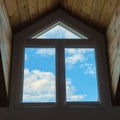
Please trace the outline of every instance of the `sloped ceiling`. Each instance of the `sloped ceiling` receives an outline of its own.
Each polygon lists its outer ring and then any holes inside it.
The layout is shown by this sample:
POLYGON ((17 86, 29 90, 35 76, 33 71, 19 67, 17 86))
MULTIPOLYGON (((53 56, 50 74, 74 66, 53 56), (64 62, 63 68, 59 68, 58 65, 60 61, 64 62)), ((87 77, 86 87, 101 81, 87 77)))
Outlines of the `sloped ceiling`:
POLYGON ((78 19, 79 19, 97 29, 103 32, 105 32, 107 27, 108 27, 110 21, 117 4, 117 2, 120 0, 4 0, 8 13, 10 20, 11 25, 14 32, 15 32, 24 28, 29 25, 35 21, 48 14, 57 8, 62 9, 78 19))

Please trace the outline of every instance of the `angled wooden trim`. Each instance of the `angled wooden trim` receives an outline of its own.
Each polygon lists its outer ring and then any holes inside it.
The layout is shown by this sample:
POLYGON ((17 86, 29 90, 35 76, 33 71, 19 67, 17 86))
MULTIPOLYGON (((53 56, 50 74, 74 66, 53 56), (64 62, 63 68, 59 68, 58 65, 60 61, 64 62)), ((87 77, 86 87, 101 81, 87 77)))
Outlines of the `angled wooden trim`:
POLYGON ((2 64, 1 53, 0 54, 0 107, 7 107, 8 105, 8 99, 6 89, 4 76, 2 64))
POLYGON ((45 17, 42 18, 38 21, 28 27, 21 31, 15 34, 15 38, 17 38, 18 39, 31 37, 32 34, 33 36, 38 33, 49 27, 59 21, 63 22, 65 24, 74 29, 85 36, 91 39, 95 39, 99 40, 104 39, 104 35, 96 30, 92 28, 80 21, 68 14, 60 9, 57 10, 50 14, 45 17))

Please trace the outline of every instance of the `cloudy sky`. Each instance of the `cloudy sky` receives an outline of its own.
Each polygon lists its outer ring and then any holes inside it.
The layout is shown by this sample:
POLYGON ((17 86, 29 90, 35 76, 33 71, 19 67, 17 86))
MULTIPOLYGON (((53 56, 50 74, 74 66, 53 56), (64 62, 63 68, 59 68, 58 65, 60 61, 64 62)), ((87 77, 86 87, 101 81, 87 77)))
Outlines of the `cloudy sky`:
MULTIPOLYGON (((24 72, 24 76, 23 95, 23 99, 22 97, 23 102, 56 102, 56 85, 55 87, 56 81, 56 62, 55 55, 56 57, 55 48, 25 48, 24 72)), ((65 48, 64 52, 65 56, 65 68, 66 96, 66 101, 69 102, 94 101, 97 101, 98 97, 97 77, 96 74, 95 54, 93 48, 65 48)), ((57 25, 57 26, 40 36, 38 37, 41 38, 75 38, 79 39, 79 37, 64 28, 59 25, 57 25)))

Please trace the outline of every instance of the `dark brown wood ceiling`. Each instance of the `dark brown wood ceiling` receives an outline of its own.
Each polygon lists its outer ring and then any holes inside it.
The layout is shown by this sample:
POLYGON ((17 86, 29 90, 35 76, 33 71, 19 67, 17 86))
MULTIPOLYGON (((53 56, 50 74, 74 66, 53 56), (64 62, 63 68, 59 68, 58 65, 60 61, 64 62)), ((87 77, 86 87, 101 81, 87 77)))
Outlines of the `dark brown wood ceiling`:
POLYGON ((117 3, 120 0, 4 0, 8 13, 13 31, 17 31, 24 28, 25 27, 49 13, 58 8, 60 8, 72 15, 90 25, 101 31, 105 31, 108 26, 112 16, 116 7, 117 3))

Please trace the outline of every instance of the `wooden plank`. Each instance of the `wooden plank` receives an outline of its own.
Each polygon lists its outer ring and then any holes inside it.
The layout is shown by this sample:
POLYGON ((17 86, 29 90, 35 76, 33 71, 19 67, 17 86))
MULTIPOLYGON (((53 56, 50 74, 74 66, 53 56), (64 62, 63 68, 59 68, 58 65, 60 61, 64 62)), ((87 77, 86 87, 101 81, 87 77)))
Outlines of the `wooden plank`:
POLYGON ((99 25, 103 27, 105 30, 108 25, 113 14, 116 7, 117 3, 118 0, 106 0, 105 4, 103 8, 101 16, 99 21, 99 25))
POLYGON ((6 9, 5 3, 1 4, 2 9, 1 14, 3 14, 4 18, 2 19, 4 23, 3 26, 4 24, 3 28, 5 25, 6 30, 8 34, 8 35, 12 36, 12 28, 11 27, 9 18, 8 13, 6 9))
POLYGON ((71 13, 72 11, 73 0, 64 0, 64 6, 65 10, 66 10, 71 13))
POLYGON ((16 0, 5 0, 5 3, 7 10, 10 20, 11 25, 13 29, 13 30, 18 29, 19 29, 19 28, 21 24, 21 22, 18 10, 16 0))
POLYGON ((10 25, 7 15, 7 13, 6 13, 4 5, 0 5, 0 15, 3 28, 10 37, 12 34, 11 26, 10 25))
POLYGON ((46 0, 38 0, 39 15, 40 15, 40 16, 47 12, 47 5, 46 0))
POLYGON ((114 36, 115 36, 117 31, 120 31, 117 29, 120 29, 120 2, 119 2, 117 7, 112 18, 107 30, 107 35, 108 41, 109 41, 113 40, 114 36))
POLYGON ((31 21, 33 21, 37 19, 38 17, 39 10, 38 9, 38 1, 36 0, 28 0, 28 4, 30 16, 31 21))
POLYGON ((92 8, 90 15, 90 19, 92 23, 97 24, 98 24, 99 19, 104 5, 105 1, 106 0, 94 0, 92 8))
POLYGON ((107 33, 106 35, 108 39, 109 40, 113 39, 112 38, 116 33, 116 29, 117 25, 116 27, 116 22, 118 18, 119 17, 117 7, 112 17, 109 25, 108 24, 107 33))
POLYGON ((113 39, 109 40, 108 41, 108 54, 109 52, 108 56, 109 54, 109 59, 111 71, 111 76, 113 72, 113 66, 114 66, 117 54, 117 50, 120 37, 120 34, 118 30, 117 32, 113 39))
POLYGON ((7 64, 10 66, 11 58, 11 41, 8 39, 11 39, 7 36, 6 31, 5 33, 3 29, 3 41, 4 49, 4 53, 6 57, 7 64))
POLYGON ((21 21, 23 26, 25 26, 29 24, 30 22, 30 16, 28 7, 28 3, 27 0, 17 0, 17 4, 19 11, 21 21))
MULTIPOLYGON (((108 40, 107 44, 108 42, 108 46, 109 52, 111 55, 111 53, 115 48, 117 45, 118 41, 120 37, 120 33, 118 31, 115 36, 112 38, 114 39, 108 40)), ((120 29, 119 28, 119 30, 120 30, 120 29)))
POLYGON ((0 21, 1 22, 0 25, 1 29, 0 34, 1 32, 0 39, 0 49, 2 62, 4 78, 6 80, 4 80, 6 88, 7 93, 8 93, 9 83, 9 79, 10 63, 11 47, 11 42, 12 34, 8 18, 7 13, 5 9, 4 3, 2 3, 2 5, 0 7, 0 16, 1 20, 0 21))
POLYGON ((46 1, 47 3, 47 10, 50 11, 54 9, 56 6, 57 8, 58 2, 58 0, 48 0, 46 1))
POLYGON ((112 82, 112 86, 113 94, 114 96, 116 104, 119 102, 116 102, 117 101, 119 96, 118 95, 119 88, 118 88, 120 85, 119 86, 120 68, 120 0, 117 4, 117 8, 116 8, 110 23, 108 28, 107 31, 107 35, 108 41, 107 39, 108 45, 109 59, 110 63, 110 67, 112 82))
MULTIPOLYGON (((89 20, 91 11, 92 10, 93 0, 83 0, 82 5, 81 13, 81 17, 85 19, 86 20, 89 20)), ((86 21, 88 22, 90 21, 86 21)))
POLYGON ((117 50, 117 55, 116 59, 113 73, 112 80, 113 92, 115 96, 117 88, 120 72, 120 40, 119 42, 119 46, 117 50))
POLYGON ((80 16, 81 9, 82 5, 82 0, 73 0, 72 11, 73 14, 79 16, 80 16))

